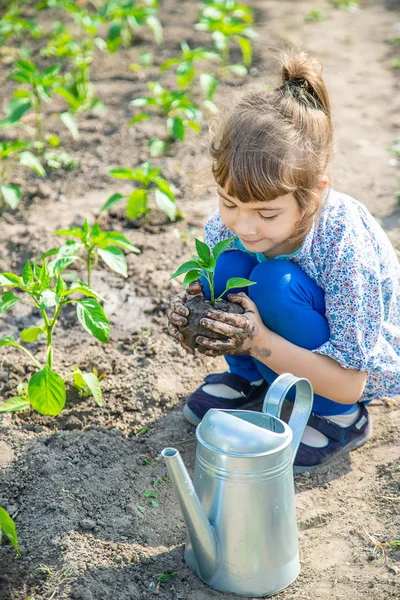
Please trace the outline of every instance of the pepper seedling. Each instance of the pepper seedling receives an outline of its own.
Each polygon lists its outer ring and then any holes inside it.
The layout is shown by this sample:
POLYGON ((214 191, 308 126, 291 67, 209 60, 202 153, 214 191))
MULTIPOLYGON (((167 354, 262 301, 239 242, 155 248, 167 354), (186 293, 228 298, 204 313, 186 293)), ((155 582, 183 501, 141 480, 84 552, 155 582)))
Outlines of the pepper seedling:
POLYGON ((128 219, 136 219, 142 216, 146 219, 146 215, 151 209, 148 204, 150 192, 155 191, 155 200, 158 208, 164 212, 172 222, 183 217, 175 202, 175 196, 169 184, 164 178, 160 176, 161 168, 153 168, 149 162, 145 162, 135 169, 129 168, 116 168, 109 171, 108 173, 111 177, 119 179, 124 179, 138 182, 140 187, 132 192, 127 196, 117 193, 112 195, 106 202, 101 209, 101 211, 109 210, 114 204, 127 197, 126 215, 128 219))
POLYGON ((32 143, 19 140, 11 142, 3 139, 0 143, 0 210, 7 204, 12 209, 16 208, 21 198, 21 190, 20 186, 9 183, 16 168, 20 165, 28 167, 34 170, 39 175, 44 177, 45 171, 37 157, 27 150, 32 146, 32 143))
POLYGON ((205 336, 217 339, 226 339, 226 336, 211 331, 202 325, 201 322, 208 312, 211 304, 215 310, 233 313, 243 313, 243 308, 238 304, 223 300, 223 298, 227 291, 250 286, 256 283, 244 278, 230 278, 226 283, 224 291, 216 297, 215 290, 215 270, 218 257, 231 245, 235 238, 229 238, 216 244, 211 251, 208 245, 195 238, 195 242, 198 255, 192 255, 191 260, 180 266, 170 279, 186 274, 182 284, 186 285, 202 277, 206 280, 209 286, 210 300, 206 300, 202 294, 196 295, 184 304, 189 311, 186 325, 179 328, 187 347, 194 349, 198 348, 197 341, 197 336, 205 336))
POLYGON ((191 261, 186 262, 180 266, 174 274, 169 278, 172 279, 186 273, 183 283, 183 285, 187 285, 202 276, 207 280, 210 288, 210 303, 214 306, 219 302, 227 291, 234 288, 247 287, 256 283, 244 278, 231 278, 227 281, 225 290, 215 299, 215 292, 214 277, 217 258, 231 245, 235 238, 230 238, 217 243, 211 251, 208 245, 195 238, 196 249, 199 255, 192 255, 191 261))
POLYGON ((0 347, 15 347, 27 354, 34 364, 37 370, 30 378, 27 386, 20 386, 18 390, 19 394, 0 405, 0 412, 14 412, 32 406, 39 414, 56 416, 63 409, 66 399, 65 379, 72 376, 82 391, 82 382, 89 389, 98 405, 102 406, 102 396, 99 379, 94 373, 84 373, 77 369, 62 378, 53 368, 53 335, 60 313, 66 305, 75 304, 77 317, 82 328, 104 344, 108 341, 110 333, 109 321, 100 303, 98 294, 82 281, 74 281, 69 288, 61 275, 62 271, 74 261, 77 257, 65 256, 48 263, 45 261, 41 267, 34 263, 27 261, 20 276, 6 271, 0 274, 0 287, 4 288, 0 302, 0 314, 8 310, 18 302, 25 301, 41 313, 41 321, 37 325, 21 331, 21 342, 35 342, 43 334, 46 339, 46 358, 43 365, 27 348, 16 341, 13 336, 0 337, 0 347), (13 289, 23 293, 22 298, 11 291, 13 289), (74 297, 76 293, 83 295, 83 300, 74 297))
POLYGON ((54 248, 43 254, 40 258, 44 259, 55 254, 60 261, 64 257, 72 257, 77 258, 80 251, 85 250, 86 254, 85 259, 88 275, 87 280, 87 284, 90 288, 91 282, 91 273, 93 269, 98 264, 99 256, 110 269, 124 277, 128 277, 127 268, 127 262, 123 250, 129 251, 137 254, 141 251, 129 241, 122 233, 116 231, 104 232, 96 222, 92 227, 87 219, 81 228, 76 227, 55 231, 56 235, 77 238, 77 242, 70 241, 60 247, 54 248))

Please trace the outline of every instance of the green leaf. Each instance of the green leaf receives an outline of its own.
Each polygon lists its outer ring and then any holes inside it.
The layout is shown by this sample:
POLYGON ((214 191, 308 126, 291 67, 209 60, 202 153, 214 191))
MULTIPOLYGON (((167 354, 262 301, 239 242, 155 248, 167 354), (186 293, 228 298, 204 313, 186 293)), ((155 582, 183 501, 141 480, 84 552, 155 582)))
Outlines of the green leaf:
POLYGON ((58 415, 65 406, 66 394, 65 385, 63 379, 46 365, 45 368, 31 376, 28 386, 28 395, 30 403, 34 409, 41 414, 54 416, 58 415))
POLYGON ((233 64, 235 65, 230 65, 228 68, 236 75, 240 76, 241 77, 245 77, 247 74, 247 68, 243 65, 237 64, 233 64))
POLYGON ((211 101, 213 97, 218 86, 218 80, 216 76, 211 73, 201 73, 199 79, 200 83, 205 99, 211 101))
POLYGON ((150 146, 150 155, 153 157, 157 157, 162 155, 166 150, 169 144, 165 141, 155 137, 154 137, 152 138, 151 138, 149 146, 150 146))
POLYGON ((228 239, 227 239, 217 243, 214 247, 213 250, 213 255, 215 259, 217 259, 219 255, 227 249, 233 242, 236 238, 237 237, 233 237, 228 239))
POLYGON ((2 530, 12 544, 17 553, 19 554, 18 541, 15 525, 12 519, 4 509, 0 507, 0 535, 2 530))
POLYGON ((76 227, 71 228, 58 230, 53 233, 56 235, 69 237, 68 236, 74 237, 78 237, 81 240, 83 240, 85 236, 83 230, 77 227, 76 227))
POLYGON ((82 326, 88 333, 92 334, 95 338, 104 343, 108 341, 110 334, 110 327, 109 322, 101 305, 94 299, 89 298, 77 301, 77 317, 82 326))
POLYGON ((183 285, 187 285, 192 282, 196 280, 201 276, 202 272, 200 269, 196 269, 194 270, 190 270, 186 275, 183 282, 183 285))
POLYGON ((11 209, 15 209, 18 205, 20 201, 21 197, 21 193, 20 186, 16 185, 6 184, 1 186, 0 185, 0 190, 4 200, 10 207, 11 209))
POLYGON ((244 37, 240 36, 235 36, 235 40, 238 44, 240 47, 242 52, 243 62, 246 66, 250 66, 252 59, 252 44, 250 40, 244 37))
POLYGON ((129 251, 136 253, 142 252, 128 240, 122 233, 114 231, 106 232, 106 241, 110 240, 116 245, 129 251))
POLYGON ((42 165, 37 157, 29 151, 21 152, 20 159, 20 164, 27 167, 31 168, 33 170, 39 175, 43 177, 47 174, 46 173, 42 165))
POLYGON ((12 273, 8 272, 3 272, 0 276, 0 286, 24 287, 23 286, 23 282, 22 278, 12 273))
POLYGON ((40 296, 40 308, 43 310, 53 307, 57 304, 57 299, 56 295, 53 291, 49 290, 44 290, 40 296))
POLYGON ((43 325, 24 329, 22 330, 20 335, 23 342, 36 342, 39 336, 45 333, 45 326, 43 325))
POLYGON ((109 246, 104 249, 99 248, 97 251, 99 255, 106 264, 108 266, 115 272, 125 277, 129 276, 128 275, 127 270, 127 263, 126 258, 122 250, 115 246, 109 246))
POLYGON ((122 194, 116 193, 111 196, 110 196, 106 202, 100 210, 100 212, 107 210, 122 199, 124 197, 122 194))
POLYGON ((9 399, 0 405, 0 413, 11 412, 15 412, 26 409, 30 407, 30 403, 25 396, 16 396, 9 399))
POLYGON ((27 285, 32 282, 33 282, 33 270, 29 260, 27 260, 24 266, 22 273, 22 279, 24 284, 27 285))
POLYGON ((135 180, 136 178, 136 173, 134 169, 128 168, 121 168, 123 167, 119 168, 112 169, 108 171, 108 175, 114 178, 121 179, 135 180))
POLYGON ((8 292, 3 292, 2 297, 0 301, 0 314, 7 311, 9 309, 20 300, 20 298, 12 293, 7 291, 8 292))
POLYGON ((233 288, 247 287, 256 284, 256 283, 244 278, 231 278, 227 281, 226 286, 226 291, 233 288))
POLYGON ((207 265, 209 261, 211 256, 210 249, 207 244, 206 244, 195 238, 195 242, 196 248, 199 258, 203 260, 206 265, 207 265))
POLYGON ((169 279, 172 279, 191 270, 197 269, 197 270, 201 271, 201 269, 198 262, 192 261, 188 261, 181 265, 169 279))
POLYGON ((128 198, 128 202, 126 210, 126 214, 129 219, 135 219, 142 214, 146 213, 147 205, 147 199, 148 199, 146 190, 142 189, 138 189, 133 191, 128 198))
POLYGON ((64 270, 80 257, 74 256, 62 256, 54 261, 51 261, 48 266, 50 277, 52 277, 56 274, 60 273, 64 270))
POLYGON ((16 341, 14 337, 12 336, 5 336, 7 337, 0 338, 0 349, 1 347, 10 346, 14 346, 16 343, 16 341))
POLYGON ((83 379, 86 385, 89 389, 96 402, 98 406, 102 407, 103 403, 102 393, 99 378, 93 373, 88 372, 86 373, 81 373, 83 379))
POLYGON ((73 293, 80 293, 88 297, 94 297, 92 298, 103 299, 85 283, 81 281, 76 281, 71 284, 70 288, 66 294, 64 295, 70 295, 73 293))
POLYGON ((145 508, 139 504, 137 503, 136 502, 136 506, 139 511, 143 513, 145 513, 145 508))
POLYGON ((146 19, 146 23, 152 32, 154 37, 155 42, 159 45, 163 44, 163 29, 161 24, 157 17, 151 15, 146 19))
POLYGON ((168 118, 166 122, 167 129, 171 136, 175 139, 182 141, 184 141, 185 135, 185 127, 182 119, 178 117, 168 118))
POLYGON ((155 198, 157 206, 165 213, 172 222, 176 220, 177 212, 177 208, 175 202, 172 200, 164 193, 160 190, 158 188, 155 192, 155 198))
POLYGON ((131 126, 138 122, 140 122, 146 120, 150 118, 150 115, 147 113, 140 113, 136 115, 129 121, 129 126, 131 126))
POLYGON ((78 140, 80 136, 79 135, 79 131, 74 116, 69 112, 65 112, 60 114, 60 118, 65 127, 66 127, 71 134, 74 140, 78 140))

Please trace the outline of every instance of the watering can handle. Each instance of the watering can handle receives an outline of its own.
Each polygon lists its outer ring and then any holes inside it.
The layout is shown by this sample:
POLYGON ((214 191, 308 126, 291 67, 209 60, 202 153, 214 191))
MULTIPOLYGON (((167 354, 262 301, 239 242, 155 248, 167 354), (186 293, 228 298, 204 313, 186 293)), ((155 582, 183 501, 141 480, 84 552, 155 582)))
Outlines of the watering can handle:
POLYGON ((313 389, 311 383, 306 378, 300 378, 288 373, 284 373, 275 379, 269 388, 264 400, 263 408, 263 412, 275 417, 279 418, 284 400, 291 388, 295 385, 296 391, 294 406, 288 424, 292 431, 293 435, 291 445, 293 461, 294 461, 299 445, 310 415, 313 402, 313 389))

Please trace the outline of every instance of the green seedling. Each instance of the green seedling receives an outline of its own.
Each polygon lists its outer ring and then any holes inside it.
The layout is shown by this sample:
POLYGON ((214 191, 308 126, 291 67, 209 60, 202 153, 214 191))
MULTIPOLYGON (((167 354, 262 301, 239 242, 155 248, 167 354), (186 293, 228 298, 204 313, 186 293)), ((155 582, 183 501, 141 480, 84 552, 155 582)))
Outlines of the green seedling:
POLYGON ((253 52, 252 41, 259 36, 250 26, 253 22, 253 10, 242 4, 237 4, 235 0, 203 0, 202 5, 203 9, 198 22, 194 25, 195 29, 202 31, 207 31, 211 33, 215 49, 221 56, 223 70, 231 70, 232 72, 241 76, 246 75, 247 69, 251 64, 253 52), (230 58, 230 51, 232 44, 237 44, 241 51, 243 64, 229 64, 230 58))
POLYGON ((156 493, 151 491, 145 491, 144 493, 143 491, 143 496, 147 498, 152 498, 157 499, 158 497, 156 493))
POLYGON ((38 69, 34 62, 27 60, 18 60, 13 64, 14 70, 10 75, 13 80, 26 85, 28 89, 22 88, 18 88, 14 93, 14 98, 22 99, 26 101, 35 112, 35 139, 38 143, 43 141, 42 132, 43 111, 42 108, 43 102, 50 102, 54 87, 60 84, 60 78, 59 73, 60 69, 60 65, 52 65, 43 70, 38 69))
POLYGON ((20 553, 18 546, 18 539, 15 525, 12 519, 8 513, 0 506, 0 546, 2 541, 2 534, 3 532, 12 544, 18 555, 20 553))
MULTIPOLYGON (((150 153, 153 157, 162 155, 170 144, 175 141, 184 141, 187 128, 192 128, 197 134, 200 130, 200 124, 203 118, 201 111, 192 103, 184 91, 179 90, 169 91, 158 83, 150 82, 148 87, 153 96, 136 98, 130 104, 137 108, 149 108, 154 110, 156 114, 160 115, 165 118, 166 134, 166 139, 152 138, 150 141, 150 153)), ((132 118, 129 124, 130 126, 146 119, 151 118, 151 114, 147 112, 141 112, 132 118)))
POLYGON ((161 64, 160 69, 161 73, 173 68, 176 70, 176 79, 178 87, 182 89, 189 88, 198 74, 200 83, 204 96, 206 103, 212 103, 213 98, 218 85, 218 79, 214 74, 205 72, 198 71, 196 67, 196 63, 204 60, 217 61, 221 60, 219 54, 200 47, 192 50, 186 42, 181 42, 181 47, 182 51, 180 56, 171 58, 161 64))
POLYGON ((332 3, 334 7, 342 9, 354 9, 359 7, 359 0, 331 0, 331 5, 332 3))
POLYGON ((214 277, 217 257, 231 245, 235 238, 230 238, 216 244, 211 252, 209 246, 197 239, 195 240, 197 255, 192 255, 191 260, 182 264, 170 278, 172 279, 180 275, 185 274, 183 284, 186 285, 196 280, 202 276, 206 279, 210 287, 210 301, 212 305, 216 305, 221 300, 223 295, 230 289, 250 286, 256 284, 244 278, 231 278, 227 281, 225 290, 215 299, 214 277))
POLYGON ((16 38, 17 40, 24 39, 28 36, 30 36, 34 39, 38 39, 44 34, 43 30, 39 27, 34 19, 26 19, 21 14, 21 8, 18 2, 10 2, 7 12, 2 15, 0 22, 0 45, 4 46, 6 41, 11 38, 16 38))
POLYGON ((111 53, 115 52, 122 46, 129 47, 133 44, 136 33, 143 27, 147 27, 151 32, 157 45, 163 44, 163 28, 157 16, 158 12, 159 4, 158 0, 141 0, 139 3, 131 0, 107 0, 99 10, 99 14, 103 21, 110 24, 106 41, 107 50, 111 53))
POLYGON ((87 284, 90 288, 91 282, 91 272, 97 265, 100 258, 110 269, 124 277, 128 277, 126 257, 123 250, 138 254, 141 251, 129 241, 122 233, 116 231, 104 232, 96 222, 92 227, 87 219, 81 228, 76 227, 55 231, 56 235, 75 238, 78 241, 70 241, 60 247, 52 249, 41 256, 41 259, 56 255, 56 260, 61 260, 66 257, 78 258, 79 252, 85 251, 85 260, 87 267, 87 284))
POLYGON ((68 287, 62 276, 62 271, 75 260, 75 256, 63 256, 47 264, 46 260, 41 267, 34 263, 26 262, 21 276, 8 272, 0 273, 0 285, 3 289, 0 305, 0 314, 8 310, 18 302, 28 303, 41 313, 41 321, 35 326, 21 331, 21 341, 25 343, 36 342, 40 336, 44 336, 46 343, 46 357, 43 365, 27 348, 19 343, 11 336, 0 338, 0 347, 15 347, 27 354, 36 368, 36 372, 31 376, 27 385, 17 388, 18 395, 0 405, 0 412, 14 412, 32 407, 41 414, 56 416, 63 409, 66 399, 65 379, 72 377, 81 390, 83 385, 89 389, 98 405, 102 406, 102 396, 99 379, 94 373, 83 373, 76 368, 63 378, 53 370, 53 334, 61 312, 67 305, 75 304, 77 317, 82 328, 104 344, 108 341, 110 333, 109 322, 100 303, 98 294, 83 282, 75 281, 68 287), (83 300, 75 298, 76 293, 84 296, 83 300), (22 296, 14 294, 11 290, 22 292, 22 296))
POLYGON ((321 8, 315 7, 316 8, 312 8, 309 12, 308 11, 303 19, 307 22, 319 22, 325 19, 326 18, 324 13, 321 8))
POLYGON ((175 196, 169 184, 164 178, 160 176, 161 168, 153 168, 149 162, 145 162, 135 169, 127 168, 118 168, 110 170, 108 173, 111 177, 119 179, 124 179, 137 182, 137 188, 127 196, 118 193, 111 196, 102 207, 101 211, 108 210, 119 201, 123 199, 127 199, 126 215, 128 219, 136 219, 143 216, 146 221, 148 213, 151 209, 149 205, 149 194, 154 191, 156 204, 168 217, 172 221, 183 217, 175 202, 175 196))
POLYGON ((166 583, 168 582, 176 576, 178 574, 175 572, 171 572, 167 573, 159 573, 155 574, 155 578, 156 578, 158 582, 162 583, 166 583))
POLYGON ((15 209, 19 204, 21 197, 21 189, 19 185, 9 183, 12 179, 13 173, 19 165, 28 167, 32 169, 41 176, 45 176, 45 172, 39 160, 27 149, 32 146, 32 142, 26 142, 18 140, 13 142, 4 140, 0 142, 0 211, 7 204, 11 209, 15 209))
POLYGON ((149 432, 150 430, 150 428, 146 426, 141 426, 135 433, 136 437, 139 437, 149 432))
POLYGON ((64 151, 56 152, 52 151, 48 151, 43 153, 43 159, 47 166, 52 169, 57 170, 61 169, 66 171, 70 171, 75 169, 79 164, 79 160, 71 155, 64 151))

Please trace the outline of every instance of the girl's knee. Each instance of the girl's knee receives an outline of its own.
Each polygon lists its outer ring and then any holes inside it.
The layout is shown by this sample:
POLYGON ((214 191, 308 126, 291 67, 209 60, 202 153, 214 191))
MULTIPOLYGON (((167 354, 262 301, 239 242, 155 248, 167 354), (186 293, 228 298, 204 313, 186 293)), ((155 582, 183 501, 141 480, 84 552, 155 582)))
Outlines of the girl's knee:
POLYGON ((249 295, 251 299, 257 303, 257 299, 262 299, 263 302, 274 299, 284 303, 288 296, 287 291, 298 283, 302 276, 307 277, 299 267, 290 261, 284 260, 268 260, 257 265, 250 273, 249 279, 257 283, 249 288, 249 295))

